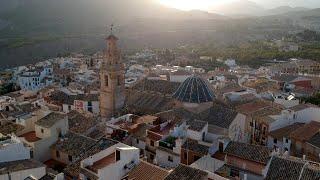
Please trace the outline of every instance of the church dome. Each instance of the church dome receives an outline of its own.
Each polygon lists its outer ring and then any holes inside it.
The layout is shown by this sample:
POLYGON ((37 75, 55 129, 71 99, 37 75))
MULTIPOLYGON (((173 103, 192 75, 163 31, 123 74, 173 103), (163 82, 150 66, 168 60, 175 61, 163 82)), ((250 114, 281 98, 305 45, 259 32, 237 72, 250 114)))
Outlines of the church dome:
POLYGON ((174 98, 182 102, 191 103, 202 103, 209 102, 214 100, 214 95, 213 91, 209 88, 207 83, 202 79, 200 77, 196 76, 193 75, 185 80, 179 87, 173 95, 174 98))

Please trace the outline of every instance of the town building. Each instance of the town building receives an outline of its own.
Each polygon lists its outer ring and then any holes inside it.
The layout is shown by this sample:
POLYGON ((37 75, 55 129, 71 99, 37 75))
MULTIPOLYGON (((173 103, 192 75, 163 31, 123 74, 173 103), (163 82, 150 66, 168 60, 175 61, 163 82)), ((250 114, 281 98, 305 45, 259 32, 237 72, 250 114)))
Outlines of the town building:
POLYGON ((20 179, 27 179, 31 177, 34 179, 39 179, 45 176, 46 174, 46 169, 45 165, 35 160, 31 159, 26 159, 28 160, 21 160, 6 162, 1 162, 0 165, 0 178, 1 180, 20 179))
POLYGON ((291 152, 291 148, 292 146, 290 138, 291 133, 298 129, 304 125, 304 123, 294 123, 294 124, 281 128, 277 129, 273 131, 269 132, 268 143, 269 150, 270 149, 272 149, 276 151, 280 151, 280 153, 284 153, 286 152, 290 154, 291 152))
POLYGON ((167 175, 168 177, 169 171, 152 164, 145 161, 140 161, 140 163, 135 167, 126 175, 122 178, 125 180, 129 180, 133 179, 138 180, 149 180, 151 179, 164 180, 164 179, 167 175))
POLYGON ((271 154, 267 147, 263 146, 246 144, 244 143, 235 142, 231 141, 227 146, 224 151, 226 155, 225 158, 226 164, 219 169, 218 169, 216 173, 227 178, 254 179, 263 179, 264 174, 264 170, 268 163, 271 154))
POLYGON ((108 48, 104 53, 104 60, 101 67, 100 74, 100 81, 101 85, 100 94, 100 115, 105 118, 109 118, 114 116, 124 105, 125 95, 125 81, 124 66, 121 61, 121 53, 117 46, 118 38, 112 34, 106 39, 108 48))
POLYGON ((61 136, 65 135, 68 129, 68 120, 66 116, 62 114, 54 112, 49 114, 35 123, 35 130, 26 133, 21 135, 20 138, 24 143, 31 147, 32 155, 31 157, 42 162, 46 161, 50 159, 50 146, 56 142, 61 136))
POLYGON ((265 179, 264 177, 265 180, 284 179, 319 179, 320 177, 319 172, 320 174, 320 168, 319 170, 320 164, 318 163, 317 163, 290 156, 272 156, 270 161, 268 164, 268 168, 266 168, 265 179))
POLYGON ((87 158, 82 160, 80 163, 81 168, 80 173, 80 178, 86 178, 86 179, 94 177, 100 180, 119 180, 131 170, 139 163, 139 149, 132 147, 126 145, 121 143, 118 143, 110 147, 95 154, 94 154, 87 158))
POLYGON ((49 66, 49 67, 40 68, 36 67, 32 67, 27 71, 22 72, 18 77, 18 83, 20 87, 22 90, 33 91, 37 91, 44 87, 45 87, 52 84, 53 83, 53 79, 52 75, 53 71, 53 68, 49 66))
POLYGON ((12 136, 0 136, 0 163, 14 161, 30 159, 30 148, 25 146, 19 138, 14 135, 10 135, 12 136))

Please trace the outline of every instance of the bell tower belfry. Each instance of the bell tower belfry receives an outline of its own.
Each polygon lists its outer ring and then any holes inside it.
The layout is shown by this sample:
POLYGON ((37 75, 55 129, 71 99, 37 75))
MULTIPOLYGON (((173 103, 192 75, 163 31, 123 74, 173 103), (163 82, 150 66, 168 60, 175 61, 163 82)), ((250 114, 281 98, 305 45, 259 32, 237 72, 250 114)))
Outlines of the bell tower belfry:
POLYGON ((113 35, 112 31, 113 27, 111 27, 111 34, 106 38, 107 48, 102 55, 104 56, 100 71, 100 85, 101 83, 100 92, 100 113, 101 117, 106 118, 110 118, 114 116, 117 111, 121 109, 124 105, 125 97, 125 74, 124 65, 121 61, 121 52, 117 45, 118 39, 117 37, 113 35))

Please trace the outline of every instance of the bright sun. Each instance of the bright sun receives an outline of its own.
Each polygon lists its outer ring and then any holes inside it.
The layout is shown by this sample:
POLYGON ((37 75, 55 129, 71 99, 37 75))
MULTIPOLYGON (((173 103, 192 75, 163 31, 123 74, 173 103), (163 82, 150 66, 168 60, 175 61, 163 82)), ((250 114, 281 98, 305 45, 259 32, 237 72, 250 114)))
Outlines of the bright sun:
POLYGON ((199 9, 204 10, 208 9, 209 6, 213 4, 213 0, 160 0, 158 1, 162 4, 170 7, 179 9, 184 10, 188 10, 199 9))

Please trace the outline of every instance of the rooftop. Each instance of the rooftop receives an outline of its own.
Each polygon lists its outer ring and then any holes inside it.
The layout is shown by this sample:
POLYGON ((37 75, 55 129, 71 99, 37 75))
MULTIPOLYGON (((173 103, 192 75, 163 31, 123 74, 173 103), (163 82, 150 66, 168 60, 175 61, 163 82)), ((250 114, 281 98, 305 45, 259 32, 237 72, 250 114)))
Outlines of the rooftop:
POLYGON ((133 122, 138 124, 142 123, 151 124, 158 119, 158 117, 150 115, 145 115, 143 116, 138 117, 134 119, 133 118, 133 122))
POLYGON ((290 138, 292 138, 296 140, 302 141, 306 141, 313 137, 313 136, 319 132, 320 126, 320 122, 313 121, 309 123, 302 126, 298 128, 290 134, 290 138))
POLYGON ((211 107, 207 109, 200 113, 194 113, 182 108, 172 109, 174 110, 168 111, 166 112, 168 113, 159 113, 160 116, 165 118, 166 119, 175 119, 180 120, 184 119, 190 121, 196 120, 201 121, 208 123, 210 128, 210 125, 216 126, 222 128, 229 128, 229 127, 238 114, 237 112, 228 107, 223 104, 216 102, 215 101, 211 107))
POLYGON ((232 141, 227 146, 224 152, 229 156, 229 155, 234 156, 248 160, 264 164, 266 164, 270 157, 270 153, 267 147, 263 146, 247 144, 245 143, 236 142, 232 141))
POLYGON ((184 143, 181 148, 195 152, 203 155, 207 155, 209 151, 209 147, 198 143, 198 141, 190 139, 187 139, 184 143))
POLYGON ((303 126, 305 124, 303 123, 295 123, 293 124, 279 129, 269 132, 269 135, 273 137, 273 138, 282 139, 284 137, 289 137, 290 133, 303 126))
POLYGON ((0 126, 0 133, 4 135, 9 135, 7 134, 15 133, 15 134, 19 131, 23 130, 25 128, 21 125, 9 122, 8 123, 4 123, 1 125, 0 126))
POLYGON ((59 113, 53 112, 39 120, 34 124, 36 124, 43 127, 48 128, 52 127, 55 123, 65 118, 66 116, 66 115, 59 113))
POLYGON ((31 159, 26 159, 28 160, 21 160, 8 162, 0 163, 0 175, 4 174, 11 173, 19 171, 21 171, 29 169, 37 168, 41 167, 45 167, 45 165, 35 160, 31 159))
POLYGON ((187 125, 190 126, 187 128, 194 131, 198 131, 198 132, 202 130, 203 130, 203 129, 208 123, 204 121, 194 120, 190 120, 192 121, 187 121, 187 125))
POLYGON ((271 78, 277 81, 284 82, 290 82, 294 80, 300 76, 293 75, 281 74, 283 75, 278 75, 271 78))
POLYGON ((72 111, 66 115, 68 115, 68 118, 69 130, 75 133, 85 134, 88 130, 96 125, 97 121, 98 120, 92 117, 88 117, 83 114, 76 111, 72 111))
POLYGON ((91 166, 85 167, 95 172, 96 174, 98 171, 98 170, 103 168, 111 164, 115 163, 115 152, 111 154, 93 163, 93 165, 91 166))
POLYGON ((276 179, 285 180, 290 179, 294 180, 305 179, 320 179, 320 167, 318 163, 312 163, 307 161, 303 161, 302 159, 291 157, 285 158, 287 157, 278 157, 274 156, 271 160, 270 166, 269 168, 265 179, 268 180, 272 180, 276 179))
POLYGON ((79 177, 78 176, 80 172, 80 162, 84 159, 88 158, 88 157, 93 155, 114 145, 118 143, 118 142, 111 139, 104 138, 100 138, 100 140, 96 142, 93 146, 89 147, 85 147, 81 152, 78 159, 73 163, 69 165, 64 169, 64 173, 69 176, 75 177, 79 177))
POLYGON ((133 91, 129 93, 129 94, 126 101, 126 105, 127 105, 130 112, 133 112, 137 114, 154 114, 160 112, 169 110, 173 108, 174 107, 174 103, 172 98, 167 96, 160 93, 151 92, 143 91, 133 91))
POLYGON ((140 163, 129 172, 127 177, 129 178, 127 179, 142 180, 151 180, 149 179, 159 180, 164 179, 169 173, 168 171, 159 167, 144 161, 140 161, 140 163))
POLYGON ((213 92, 205 81, 199 77, 195 76, 191 76, 184 81, 175 92, 173 95, 174 98, 182 102, 193 103, 203 103, 213 101, 215 96, 213 92))
POLYGON ((33 132, 29 132, 24 134, 19 137, 21 137, 25 138, 28 142, 35 142, 40 140, 42 138, 38 138, 36 135, 35 131, 31 131, 33 132))
POLYGON ((318 148, 320 148, 320 133, 319 132, 317 133, 308 140, 307 141, 308 143, 318 148))
POLYGON ((136 129, 135 131, 131 133, 132 136, 140 140, 143 140, 144 141, 147 136, 147 130, 152 128, 152 126, 150 125, 144 124, 140 124, 136 129))
POLYGON ((207 177, 208 175, 208 173, 204 171, 194 168, 181 164, 173 170, 165 179, 166 180, 201 180, 207 177))
POLYGON ((72 156, 78 156, 83 150, 84 149, 88 148, 94 145, 97 141, 88 137, 70 132, 60 139, 50 147, 60 151, 72 156))
POLYGON ((299 111, 309 108, 313 107, 314 108, 320 108, 318 106, 311 104, 301 104, 294 106, 289 109, 292 110, 296 112, 299 111))
POLYGON ((253 101, 255 102, 251 102, 237 106, 237 108, 236 108, 238 112, 243 113, 247 115, 251 114, 257 111, 266 107, 270 106, 270 103, 269 103, 265 101, 253 101))
POLYGON ((176 82, 172 82, 163 80, 152 80, 144 79, 132 87, 132 89, 139 91, 140 91, 158 92, 164 95, 172 95, 178 88, 181 83, 176 82))

